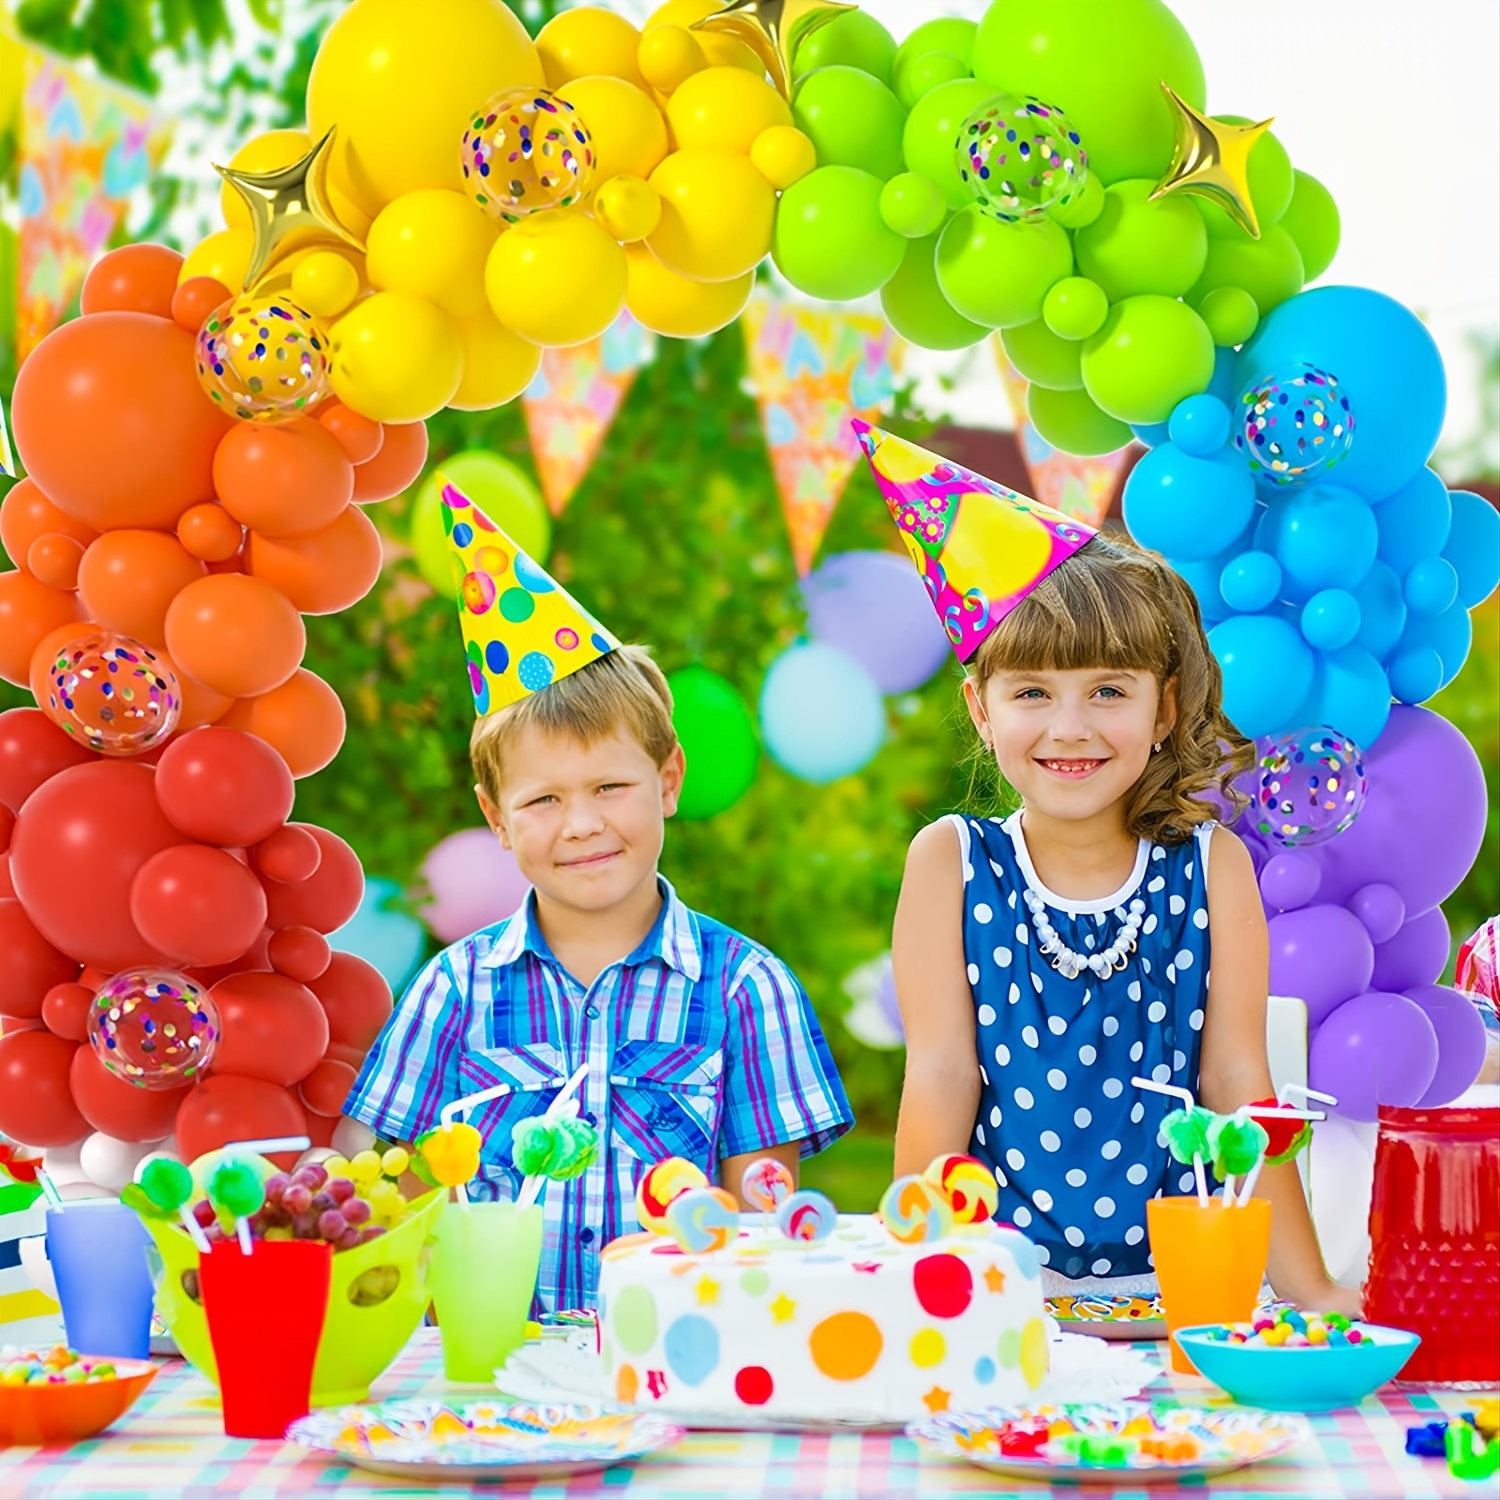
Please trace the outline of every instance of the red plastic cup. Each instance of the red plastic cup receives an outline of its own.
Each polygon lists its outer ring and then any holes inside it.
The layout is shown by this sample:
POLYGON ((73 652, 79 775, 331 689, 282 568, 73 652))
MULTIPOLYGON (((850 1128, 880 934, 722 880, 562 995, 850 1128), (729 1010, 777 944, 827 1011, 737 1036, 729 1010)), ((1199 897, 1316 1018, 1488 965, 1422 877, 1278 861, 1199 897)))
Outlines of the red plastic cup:
POLYGON ((282 1439, 291 1422, 309 1413, 312 1376, 329 1300, 332 1248, 328 1243, 304 1241, 256 1241, 252 1254, 244 1256, 236 1240, 219 1241, 200 1261, 201 1295, 218 1371, 226 1436, 282 1439))

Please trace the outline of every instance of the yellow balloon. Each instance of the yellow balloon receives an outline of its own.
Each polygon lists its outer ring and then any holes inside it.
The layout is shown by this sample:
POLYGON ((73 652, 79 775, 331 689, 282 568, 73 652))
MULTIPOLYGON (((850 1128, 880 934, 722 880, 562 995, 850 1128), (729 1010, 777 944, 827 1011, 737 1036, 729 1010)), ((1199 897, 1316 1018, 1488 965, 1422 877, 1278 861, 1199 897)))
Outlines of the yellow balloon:
POLYGON ((665 265, 691 279, 712 282, 731 280, 752 269, 769 250, 776 200, 772 187, 745 156, 726 151, 688 150, 671 153, 649 178, 662 200, 662 218, 648 243, 665 265))
MULTIPOLYGON (((230 167, 252 172, 271 172, 290 165, 306 155, 313 143, 305 130, 277 129, 262 133, 242 145, 228 163, 230 167)), ((220 186, 220 204, 226 227, 250 229, 251 217, 242 195, 225 180, 220 186)))
POLYGON ((556 92, 558 97, 573 105, 590 136, 595 156, 593 181, 602 182, 621 173, 646 178, 670 150, 666 123, 651 97, 639 87, 616 77, 600 75, 573 80, 556 92))
MULTIPOLYGON (((746 44, 729 35, 710 31, 691 33, 700 45, 710 65, 726 65, 744 69, 758 78, 764 76, 765 64, 746 44)), ((719 0, 668 0, 651 15, 643 29, 647 33, 656 26, 667 25, 689 28, 695 22, 724 8, 719 0)))
POLYGON ((696 36, 683 27, 674 25, 659 25, 651 28, 642 37, 637 56, 640 71, 653 88, 669 95, 691 75, 708 66, 708 59, 696 36))
POLYGON ((354 0, 325 34, 310 73, 307 102, 309 133, 315 138, 337 125, 331 181, 372 217, 394 198, 421 188, 461 188, 460 143, 471 112, 505 86, 543 84, 541 60, 520 22, 500 0, 354 0))
POLYGON ((378 292, 355 305, 331 330, 331 384, 341 402, 377 422, 409 423, 425 419, 446 406, 459 388, 463 372, 463 345, 454 319, 430 302, 403 292, 378 292))
POLYGON ((595 194, 593 209, 596 220, 617 240, 628 244, 644 239, 655 230, 660 220, 661 198, 647 182, 636 176, 617 176, 602 185, 595 194))
POLYGON ((775 188, 783 191, 812 171, 817 165, 816 149, 810 138, 794 126, 776 125, 761 132, 755 139, 750 149, 750 160, 775 188))
POLYGON ((222 230, 208 236, 188 253, 179 272, 179 284, 195 277, 210 277, 220 282, 233 292, 243 289, 253 247, 253 232, 248 227, 222 230))
POLYGON ((464 368, 462 381, 449 406, 463 410, 485 410, 505 404, 525 390, 537 372, 542 354, 540 347, 523 340, 500 323, 486 305, 456 324, 463 347, 464 368))
POLYGON ((592 7, 577 7, 558 14, 540 30, 536 43, 550 89, 557 90, 574 79, 602 75, 623 79, 643 89, 647 86, 636 62, 641 33, 623 17, 610 10, 592 7))
POLYGON ((626 275, 624 253, 614 239, 592 219, 577 211, 553 211, 531 216, 502 233, 490 253, 484 276, 490 307, 500 321, 525 340, 548 347, 570 347, 599 335, 614 321, 624 303, 626 275))
POLYGON ((708 283, 689 280, 664 266, 645 245, 629 245, 625 250, 628 272, 626 306, 639 323, 658 334, 682 338, 704 336, 730 324, 745 308, 755 284, 753 270, 726 282, 708 283))
POLYGON ((465 317, 485 305, 484 274, 485 262, 499 232, 494 222, 462 192, 428 188, 404 194, 384 208, 371 225, 367 243, 366 267, 370 282, 377 290, 405 292, 432 302, 455 318, 465 317))
POLYGON ((757 78, 742 69, 715 65, 693 74, 680 85, 672 95, 667 112, 677 146, 681 149, 706 148, 748 153, 759 133, 771 127, 791 127, 793 117, 786 100, 763 78, 757 78))
POLYGON ((360 289, 360 274, 348 258, 336 251, 318 250, 306 256, 296 267, 291 276, 292 298, 308 311, 320 317, 336 317, 352 304, 360 289))

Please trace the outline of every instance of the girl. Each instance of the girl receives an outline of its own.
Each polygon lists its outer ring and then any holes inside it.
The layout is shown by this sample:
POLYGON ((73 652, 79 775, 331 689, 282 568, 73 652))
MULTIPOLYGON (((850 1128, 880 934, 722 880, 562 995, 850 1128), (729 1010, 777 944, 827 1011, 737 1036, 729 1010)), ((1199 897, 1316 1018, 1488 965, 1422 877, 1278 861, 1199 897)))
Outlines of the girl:
MULTIPOLYGON (((1193 592, 1164 561, 1127 543, 1097 535, 1061 562, 982 640, 962 686, 974 728, 1023 806, 1005 821, 954 814, 925 829, 912 841, 895 921, 893 970, 909 1048, 896 1143, 896 1173, 917 1173, 938 1154, 968 1152, 992 1164, 1001 1187, 999 1219, 1016 1223, 1038 1244, 1051 1292, 1154 1292, 1144 1209, 1150 1197, 1194 1191, 1192 1176, 1172 1161, 1156 1134, 1172 1100, 1131 1086, 1134 1075, 1183 1086, 1221 1113, 1273 1093, 1266 1056, 1267 930, 1250 856, 1235 834, 1215 824, 1213 798, 1248 761, 1248 747, 1222 714, 1220 670, 1207 644, 1193 592)), ((1274 1205, 1269 1278, 1277 1294, 1302 1306, 1359 1314, 1359 1296, 1327 1278, 1294 1164, 1264 1169, 1257 1191, 1274 1205)))

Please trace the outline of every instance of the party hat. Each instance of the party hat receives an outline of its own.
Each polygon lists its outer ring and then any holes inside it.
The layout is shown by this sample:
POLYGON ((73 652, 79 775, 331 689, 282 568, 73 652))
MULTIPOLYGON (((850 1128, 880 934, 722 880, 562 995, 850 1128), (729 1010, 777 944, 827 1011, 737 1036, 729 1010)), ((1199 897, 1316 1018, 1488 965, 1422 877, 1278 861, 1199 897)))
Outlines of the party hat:
POLYGON ((477 715, 482 717, 536 693, 619 647, 621 643, 483 512, 440 474, 444 526, 449 538, 470 683, 477 715))
POLYGON ((1095 529, 857 418, 850 423, 959 660, 966 664, 993 630, 1048 575, 1098 533, 1095 529))

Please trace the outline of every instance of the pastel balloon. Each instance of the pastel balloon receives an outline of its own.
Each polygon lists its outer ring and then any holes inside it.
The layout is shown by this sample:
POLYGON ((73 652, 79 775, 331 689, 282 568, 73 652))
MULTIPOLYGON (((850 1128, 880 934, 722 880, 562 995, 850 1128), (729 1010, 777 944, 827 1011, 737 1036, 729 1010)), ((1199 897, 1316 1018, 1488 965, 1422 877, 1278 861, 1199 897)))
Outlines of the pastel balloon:
POLYGON ((693 1163, 682 1158, 672 1157, 658 1163, 647 1171, 637 1188, 636 1203, 637 1216, 643 1228, 658 1234, 667 1234, 666 1209, 680 1193, 708 1187, 706 1175, 693 1163))
POLYGON ((793 1193, 782 1202, 777 1211, 777 1227, 781 1234, 794 1241, 812 1244, 820 1243, 831 1234, 837 1223, 837 1209, 826 1195, 813 1190, 801 1190, 793 1193))
POLYGON ((741 1189, 742 1197, 755 1208, 768 1212, 773 1211, 794 1193, 795 1181, 790 1171, 780 1162, 772 1158, 761 1158, 747 1165, 742 1178, 741 1189))
POLYGON ((951 1233, 954 1221, 954 1213, 943 1191, 925 1178, 911 1175, 896 1179, 886 1191, 880 1201, 879 1214, 891 1236, 902 1243, 915 1244, 938 1240, 951 1233))
POLYGON ((707 1253, 722 1249, 738 1236, 739 1212, 737 1201, 721 1188, 705 1187, 680 1192, 667 1206, 665 1216, 666 1231, 684 1253, 707 1253))
POLYGON ((998 1208, 999 1194, 997 1181, 992 1170, 982 1161, 968 1155, 948 1155, 936 1158, 924 1171, 924 1178, 941 1189, 948 1199, 956 1222, 961 1224, 978 1223, 991 1219, 998 1208))

